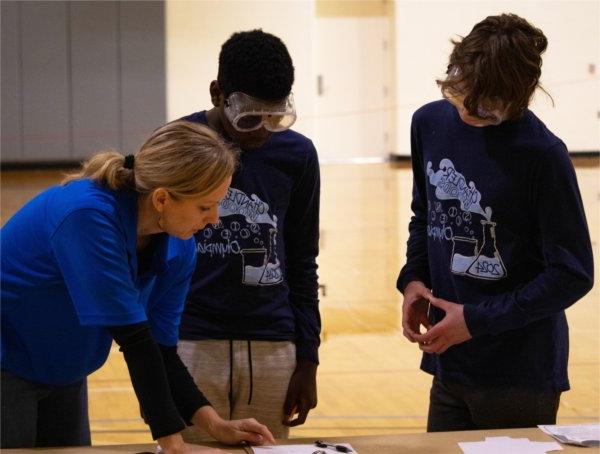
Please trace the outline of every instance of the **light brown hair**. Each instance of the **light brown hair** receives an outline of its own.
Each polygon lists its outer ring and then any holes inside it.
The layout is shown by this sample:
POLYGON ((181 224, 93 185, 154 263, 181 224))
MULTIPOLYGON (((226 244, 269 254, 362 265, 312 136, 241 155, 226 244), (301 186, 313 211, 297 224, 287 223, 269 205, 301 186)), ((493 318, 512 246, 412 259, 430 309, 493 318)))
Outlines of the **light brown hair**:
POLYGON ((515 14, 503 14, 496 16, 490 16, 475 25, 470 33, 459 41, 452 40, 454 47, 449 60, 446 79, 436 81, 445 96, 465 95, 464 105, 470 115, 477 116, 478 107, 487 103, 499 103, 506 111, 507 118, 514 118, 520 115, 527 107, 535 90, 539 85, 542 62, 541 54, 547 49, 547 40, 543 32, 515 14))
POLYGON ((224 179, 232 175, 237 164, 237 153, 232 146, 225 142, 219 134, 205 125, 183 121, 175 121, 158 128, 141 147, 134 157, 132 168, 125 168, 126 157, 114 150, 100 152, 82 164, 80 171, 67 175, 62 184, 81 178, 89 178, 114 190, 132 189, 141 194, 146 194, 160 187, 165 188, 174 198, 181 198, 208 194, 218 187, 224 179))

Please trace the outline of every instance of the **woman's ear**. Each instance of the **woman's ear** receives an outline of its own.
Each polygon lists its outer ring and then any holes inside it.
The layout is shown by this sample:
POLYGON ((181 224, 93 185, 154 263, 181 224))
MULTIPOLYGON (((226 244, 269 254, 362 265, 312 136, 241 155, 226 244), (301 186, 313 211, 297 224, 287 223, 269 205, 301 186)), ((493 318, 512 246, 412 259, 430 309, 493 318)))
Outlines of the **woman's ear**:
POLYGON ((158 188, 152 191, 151 197, 152 203, 157 212, 162 214, 164 210, 165 205, 170 197, 168 191, 163 188, 158 188))

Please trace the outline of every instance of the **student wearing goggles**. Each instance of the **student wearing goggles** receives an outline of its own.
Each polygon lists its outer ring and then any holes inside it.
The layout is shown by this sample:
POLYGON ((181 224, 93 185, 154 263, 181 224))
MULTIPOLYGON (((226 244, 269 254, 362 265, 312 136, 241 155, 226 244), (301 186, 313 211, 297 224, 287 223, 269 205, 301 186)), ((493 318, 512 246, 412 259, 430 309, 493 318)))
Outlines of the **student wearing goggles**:
POLYGON ((414 178, 406 262, 396 284, 404 296, 402 324, 404 336, 424 352, 420 368, 433 376, 427 422, 427 432, 525 427, 556 423, 561 393, 568 390, 568 325, 564 311, 590 291, 594 283, 593 254, 576 175, 566 146, 528 107, 541 78, 542 56, 548 44, 544 32, 513 13, 487 17, 474 26, 468 35, 454 42, 446 78, 437 81, 445 99, 425 104, 413 114, 411 126, 411 150, 414 178), (431 232, 444 231, 441 241, 431 232))
POLYGON ((452 66, 448 72, 446 82, 447 86, 442 87, 442 94, 457 110, 462 121, 471 126, 480 127, 498 125, 507 120, 510 113, 508 109, 498 100, 494 101, 486 99, 476 104, 473 111, 469 110, 467 98, 469 95, 469 91, 465 89, 465 82, 461 79, 462 73, 458 66, 452 66))
MULTIPOLYGON (((211 108, 188 115, 185 119, 207 125, 241 150, 229 193, 220 205, 220 221, 197 233, 197 266, 188 295, 180 332, 179 352, 184 363, 219 415, 225 418, 252 417, 264 424, 276 438, 287 438, 291 427, 303 424, 317 403, 316 373, 319 360, 318 355, 320 324, 316 257, 318 253, 320 177, 317 152, 311 140, 290 128, 296 119, 292 88, 294 80, 294 65, 286 46, 279 38, 260 29, 234 33, 221 47, 217 79, 210 83, 211 108), (236 379, 229 380, 232 369, 236 379)), ((199 443, 211 440, 210 434, 185 429, 184 440, 199 443)))
POLYGON ((267 130, 273 132, 280 132, 288 129, 296 122, 296 114, 293 96, 291 93, 285 98, 279 101, 271 102, 258 99, 241 92, 234 92, 225 99, 224 106, 224 112, 233 127, 240 132, 247 132, 254 131, 263 127, 267 130))

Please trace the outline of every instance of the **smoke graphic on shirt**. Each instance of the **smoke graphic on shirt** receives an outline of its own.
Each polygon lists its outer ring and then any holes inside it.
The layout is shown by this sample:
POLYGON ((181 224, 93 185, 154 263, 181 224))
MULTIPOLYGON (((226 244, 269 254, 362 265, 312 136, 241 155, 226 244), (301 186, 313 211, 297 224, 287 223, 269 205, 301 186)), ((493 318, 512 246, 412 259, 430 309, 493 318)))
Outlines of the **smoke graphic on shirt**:
POLYGON ((240 214, 244 216, 247 223, 257 224, 262 223, 269 223, 273 228, 277 228, 277 220, 276 216, 269 216, 269 205, 261 200, 257 195, 252 194, 249 198, 244 192, 234 188, 230 187, 226 196, 221 202, 219 208, 219 214, 221 218, 233 215, 240 214))
POLYGON ((479 279, 492 280, 499 280, 505 277, 507 272, 497 247, 495 228, 497 224, 491 221, 492 213, 491 207, 482 208, 481 204, 482 196, 473 181, 468 181, 461 173, 457 171, 452 161, 448 159, 441 159, 438 171, 434 171, 431 161, 427 163, 427 174, 431 185, 435 186, 435 195, 438 200, 455 200, 459 202, 462 213, 453 205, 445 212, 441 202, 428 203, 429 220, 427 234, 435 239, 452 241, 453 245, 452 256, 450 267, 452 273, 479 279), (472 213, 484 217, 480 221, 481 227, 472 224, 472 213), (481 245, 475 235, 481 230, 481 245), (463 230, 466 236, 454 233, 463 230), (433 225, 437 221, 441 226, 433 225))
POLYGON ((246 285, 261 286, 274 285, 283 282, 283 275, 276 251, 277 227, 277 216, 269 214, 270 207, 255 194, 249 196, 240 190, 230 187, 226 196, 219 205, 220 222, 203 230, 204 240, 197 243, 198 254, 219 255, 223 257, 234 254, 242 257, 242 283, 246 285))

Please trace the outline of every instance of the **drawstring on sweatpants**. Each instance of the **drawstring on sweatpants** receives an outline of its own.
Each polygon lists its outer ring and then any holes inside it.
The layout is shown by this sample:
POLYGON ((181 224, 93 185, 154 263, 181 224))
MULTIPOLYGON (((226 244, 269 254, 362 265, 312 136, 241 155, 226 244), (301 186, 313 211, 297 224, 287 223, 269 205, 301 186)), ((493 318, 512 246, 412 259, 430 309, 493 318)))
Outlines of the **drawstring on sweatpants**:
POLYGON ((248 405, 250 405, 252 400, 253 388, 253 371, 252 358, 251 345, 251 341, 247 340, 248 358, 249 368, 250 382, 249 397, 248 401, 248 405))
MULTIPOLYGON (((229 339, 229 357, 230 361, 229 382, 229 394, 230 418, 233 413, 233 409, 234 405, 233 400, 233 361, 234 357, 233 352, 233 340, 229 339)), ((249 339, 247 342, 247 348, 249 369, 249 373, 250 383, 248 405, 251 405, 253 393, 253 372, 252 353, 251 342, 249 339)))
POLYGON ((229 386, 229 409, 230 411, 229 414, 230 419, 233 413, 233 409, 234 405, 233 404, 233 340, 229 340, 229 357, 230 361, 229 386))

